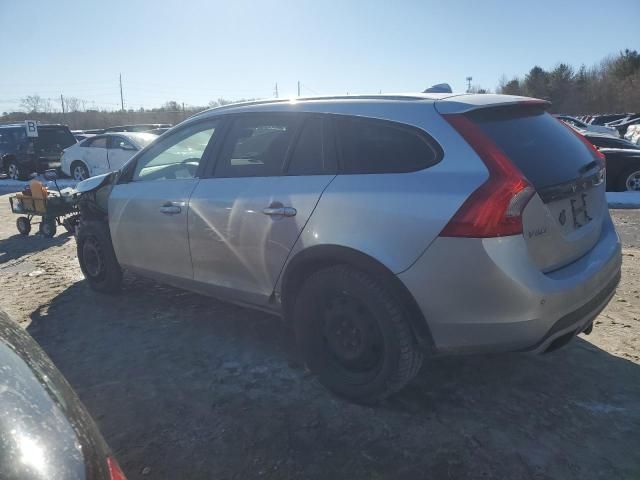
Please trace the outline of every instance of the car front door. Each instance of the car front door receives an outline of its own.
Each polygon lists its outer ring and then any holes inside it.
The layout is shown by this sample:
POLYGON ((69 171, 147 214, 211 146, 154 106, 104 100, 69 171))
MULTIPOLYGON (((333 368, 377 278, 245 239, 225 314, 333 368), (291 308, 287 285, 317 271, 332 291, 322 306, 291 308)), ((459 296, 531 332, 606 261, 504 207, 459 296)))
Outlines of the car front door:
POLYGON ((128 165, 121 175, 121 180, 113 189, 109 198, 109 223, 114 249, 118 260, 123 266, 166 281, 192 280, 193 272, 189 249, 187 225, 189 197, 198 183, 201 169, 215 135, 217 120, 192 122, 156 143, 128 165))
POLYGON ((91 176, 99 175, 108 171, 107 136, 95 136, 88 141, 82 149, 82 159, 88 169, 91 176))
POLYGON ((121 136, 108 136, 107 150, 109 169, 112 171, 118 170, 135 154, 138 149, 127 139, 121 136))
POLYGON ((191 196, 189 214, 189 235, 195 280, 210 293, 234 300, 260 305, 266 304, 287 258, 300 233, 313 211, 323 191, 336 175, 335 155, 328 145, 328 125, 323 118, 293 114, 247 114, 233 119, 217 156, 214 175, 201 180, 191 196))

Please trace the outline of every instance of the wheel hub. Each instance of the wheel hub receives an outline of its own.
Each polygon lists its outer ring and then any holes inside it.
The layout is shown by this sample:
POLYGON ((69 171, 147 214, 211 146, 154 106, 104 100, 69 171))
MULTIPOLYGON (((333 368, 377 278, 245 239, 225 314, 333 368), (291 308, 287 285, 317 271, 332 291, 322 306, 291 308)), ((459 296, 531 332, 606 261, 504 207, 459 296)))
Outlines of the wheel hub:
POLYGON ((80 181, 84 180, 85 178, 83 177, 85 177, 83 168, 79 166, 76 166, 74 169, 74 179, 80 181))
POLYGON ((324 324, 323 333, 326 345, 332 355, 338 362, 351 369, 368 369, 377 362, 381 350, 379 337, 375 321, 369 311, 355 298, 346 296, 340 296, 329 302, 324 313, 324 324))
POLYGON ((640 171, 637 171, 628 176, 626 183, 627 190, 634 191, 640 191, 640 171))
POLYGON ((14 179, 14 180, 18 179, 18 169, 16 165, 12 163, 8 165, 8 174, 9 178, 14 179))

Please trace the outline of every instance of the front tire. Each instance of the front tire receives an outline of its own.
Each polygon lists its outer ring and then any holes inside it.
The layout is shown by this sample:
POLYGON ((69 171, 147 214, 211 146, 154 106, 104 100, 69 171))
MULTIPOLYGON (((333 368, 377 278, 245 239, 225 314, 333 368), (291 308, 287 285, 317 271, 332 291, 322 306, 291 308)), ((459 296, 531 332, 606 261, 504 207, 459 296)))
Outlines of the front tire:
POLYGON ((306 364, 324 386, 337 394, 361 403, 376 403, 403 388, 417 373, 422 363, 423 355, 416 343, 403 306, 378 279, 344 265, 339 265, 316 271, 304 282, 295 301, 293 316, 297 339, 306 364))
POLYGON ((77 254, 81 269, 91 288, 96 291, 103 293, 114 293, 119 291, 122 283, 122 271, 114 252, 108 227, 104 222, 82 222, 77 229, 77 254))

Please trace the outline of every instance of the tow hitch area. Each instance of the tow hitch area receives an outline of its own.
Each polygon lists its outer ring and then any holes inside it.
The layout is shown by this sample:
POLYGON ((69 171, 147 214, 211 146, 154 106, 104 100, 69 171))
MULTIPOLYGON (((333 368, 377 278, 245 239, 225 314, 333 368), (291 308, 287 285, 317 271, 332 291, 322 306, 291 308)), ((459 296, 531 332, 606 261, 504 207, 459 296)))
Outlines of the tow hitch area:
POLYGON ((589 335, 592 332, 593 328, 593 323, 594 322, 590 323, 588 327, 583 330, 583 332, 585 335, 589 335))

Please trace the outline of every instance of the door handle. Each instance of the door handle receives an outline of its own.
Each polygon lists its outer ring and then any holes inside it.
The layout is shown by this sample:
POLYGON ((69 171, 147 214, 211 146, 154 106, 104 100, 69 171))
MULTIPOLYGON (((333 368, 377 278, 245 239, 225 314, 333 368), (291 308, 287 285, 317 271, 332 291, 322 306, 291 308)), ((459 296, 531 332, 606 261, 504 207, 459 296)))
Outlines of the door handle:
POLYGON ((184 206, 184 202, 167 202, 160 207, 160 212, 164 214, 171 215, 177 214, 181 213, 182 209, 182 206, 184 206))
POLYGON ((297 210, 292 207, 267 207, 262 210, 263 214, 270 216, 274 216, 291 217, 295 216, 297 214, 297 210))

